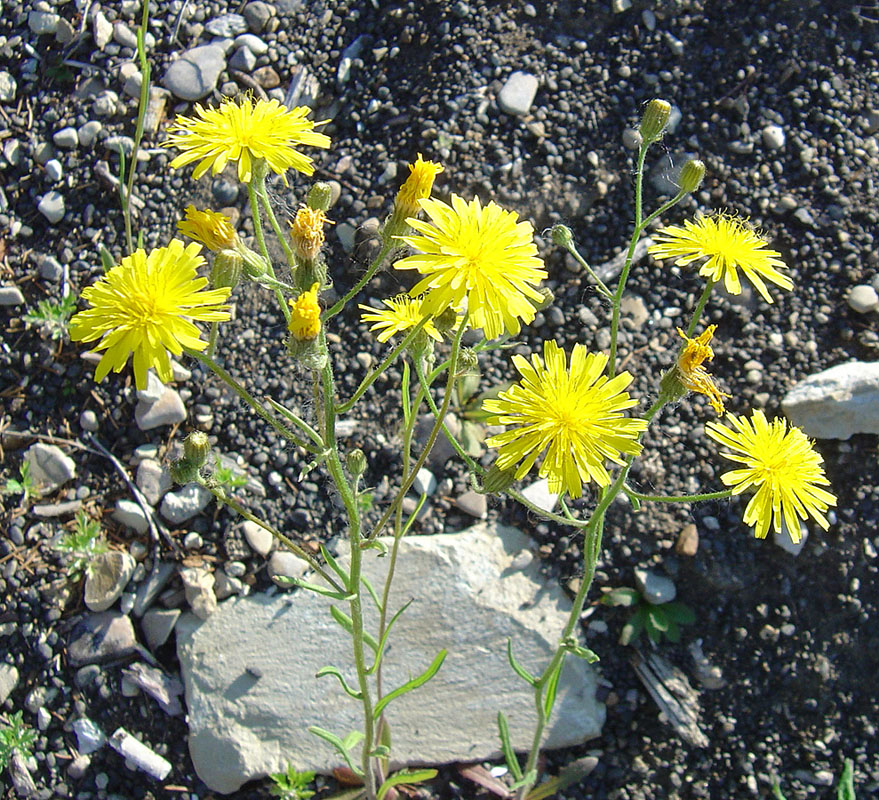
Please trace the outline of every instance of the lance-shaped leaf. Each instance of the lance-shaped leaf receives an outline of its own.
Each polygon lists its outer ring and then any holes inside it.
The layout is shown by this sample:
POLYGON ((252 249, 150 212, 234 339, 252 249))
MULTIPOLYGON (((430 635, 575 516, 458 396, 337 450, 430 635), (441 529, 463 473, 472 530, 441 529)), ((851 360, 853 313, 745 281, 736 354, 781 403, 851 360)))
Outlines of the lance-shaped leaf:
POLYGON ((429 667, 420 675, 408 681, 382 698, 376 705, 374 711, 374 719, 378 719, 384 708, 393 700, 421 686, 433 677, 440 668, 447 655, 447 651, 443 649, 437 655, 429 667))
POLYGON ((433 779, 438 773, 436 769, 425 768, 417 770, 402 770, 391 776, 379 787, 377 794, 378 800, 383 800, 390 789, 395 786, 403 784, 412 785, 433 779))
POLYGON ((520 764, 512 746, 508 723, 506 717, 502 711, 498 712, 497 720, 502 751, 504 755, 506 764, 508 768, 513 776, 514 780, 521 780, 523 776, 520 764))
POLYGON ((364 734, 358 731, 347 735, 344 741, 331 732, 316 726, 309 726, 308 731, 331 744, 341 755, 349 768, 356 774, 363 778, 364 772, 358 767, 354 763, 351 756, 350 751, 358 742, 364 738, 364 734))
POLYGON ((512 644, 511 639, 507 639, 507 656, 511 667, 519 676, 533 687, 537 686, 538 679, 534 676, 517 661, 514 656, 512 650, 512 644))
POLYGON ((348 695, 357 700, 362 700, 363 694, 359 691, 351 688, 347 683, 344 677, 338 668, 331 666, 325 666, 318 671, 314 676, 319 678, 328 675, 333 675, 338 679, 343 689, 348 695))
MULTIPOLYGON (((353 635, 353 622, 350 616, 346 614, 342 610, 335 606, 331 606, 330 611, 331 615, 338 624, 349 634, 353 635)), ((364 640, 374 653, 378 653, 378 643, 372 635, 365 631, 361 632, 364 640)))

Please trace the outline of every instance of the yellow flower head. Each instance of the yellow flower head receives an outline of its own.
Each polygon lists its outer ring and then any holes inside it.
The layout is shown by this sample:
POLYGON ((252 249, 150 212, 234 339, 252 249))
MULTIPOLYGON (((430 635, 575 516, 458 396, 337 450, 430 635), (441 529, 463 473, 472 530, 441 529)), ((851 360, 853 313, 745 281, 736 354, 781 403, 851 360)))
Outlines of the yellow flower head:
POLYGON ((733 488, 733 494, 738 495, 749 489, 756 489, 744 512, 744 523, 753 527, 756 538, 765 538, 771 523, 774 533, 780 533, 782 518, 793 543, 800 541, 800 520, 810 516, 826 531, 830 525, 823 512, 836 504, 836 497, 819 486, 829 484, 822 467, 823 459, 813 448, 811 442, 800 429, 779 418, 769 422, 761 410, 756 410, 750 419, 728 415, 732 428, 712 421, 706 425, 706 434, 729 450, 719 452, 723 457, 742 464, 743 468, 724 473, 721 478, 724 484, 733 488))
POLYGON ((520 319, 530 324, 536 313, 533 301, 542 301, 542 296, 535 286, 548 276, 533 241, 533 230, 529 222, 517 222, 517 214, 503 210, 492 201, 484 208, 477 197, 468 203, 453 193, 450 206, 434 199, 419 200, 419 204, 429 217, 430 223, 411 218, 406 221, 417 234, 398 237, 419 252, 394 263, 397 269, 415 269, 425 277, 411 289, 410 296, 424 295, 422 312, 435 317, 450 306, 458 310, 466 300, 471 326, 483 329, 486 337, 493 340, 505 332, 516 334, 520 331, 520 319))
POLYGON ((216 252, 225 249, 233 249, 238 242, 238 236, 229 218, 224 214, 207 209, 203 211, 197 210, 192 204, 185 208, 185 219, 176 223, 179 232, 203 244, 210 250, 216 252))
POLYGON ((310 290, 303 293, 295 300, 288 300, 291 307, 291 314, 288 327, 294 339, 301 341, 309 341, 316 338, 321 329, 320 308, 318 301, 318 283, 314 283, 310 290))
POLYGON ((685 339, 686 343, 678 357, 676 366, 678 378, 688 390, 706 395, 714 410, 719 415, 724 413, 723 397, 731 397, 718 389, 712 377, 703 366, 703 362, 713 360, 714 353, 709 343, 712 338, 717 325, 709 325, 702 334, 694 339, 689 338, 681 328, 677 328, 678 334, 685 339))
MULTIPOLYGON (((370 331, 381 331, 375 335, 380 342, 385 342, 396 334, 414 328, 422 319, 425 315, 422 309, 422 297, 412 298, 404 294, 381 301, 388 308, 378 310, 366 305, 359 305, 360 309, 367 313, 361 314, 361 321, 365 323, 373 322, 370 331)), ((442 341, 442 337, 435 325, 433 320, 429 319, 423 327, 422 331, 436 341, 442 341)))
POLYGON ((546 452, 538 475, 548 478, 549 490, 555 493, 565 490, 573 497, 581 496, 583 482, 593 481, 600 486, 607 486, 612 481, 604 465, 605 459, 623 465, 622 454, 637 455, 641 450, 639 436, 648 426, 644 419, 624 417, 621 412, 636 405, 625 390, 633 378, 625 371, 610 379, 603 374, 608 358, 605 354, 588 354, 584 345, 576 344, 571 354, 570 369, 566 368, 566 353, 552 340, 544 342, 544 358, 532 353, 530 364, 523 356, 514 356, 513 361, 522 378, 507 391, 483 402, 483 409, 491 414, 487 424, 514 425, 519 426, 487 439, 487 445, 498 448, 497 468, 506 471, 518 464, 514 477, 519 480, 529 471, 539 456, 546 452))
POLYGON ((648 252, 661 259, 675 258, 675 265, 684 266, 700 259, 706 259, 698 274, 717 282, 723 279, 726 290, 733 295, 741 294, 741 284, 737 270, 741 269, 768 304, 773 302, 764 279, 788 290, 793 289, 793 283, 789 276, 776 268, 787 269, 779 253, 766 248, 766 241, 755 232, 747 222, 737 217, 722 213, 713 214, 694 221, 685 221, 683 227, 671 226, 660 230, 648 252))
POLYGON ((294 148, 299 145, 327 148, 331 144, 328 136, 314 131, 314 126, 326 123, 306 119, 311 110, 306 107, 286 108, 276 100, 260 100, 244 97, 237 101, 226 99, 216 108, 205 108, 196 103, 196 117, 179 116, 171 126, 169 138, 161 145, 178 147, 182 152, 170 162, 173 169, 198 161, 193 175, 197 180, 209 170, 215 175, 222 172, 228 162, 238 162, 238 179, 243 183, 251 182, 254 161, 264 160, 271 169, 282 177, 286 185, 286 171, 291 168, 310 176, 315 171, 311 159, 294 148))
POLYGON ((303 205, 298 210, 294 221, 290 223, 291 229, 291 235, 297 255, 304 260, 314 261, 325 241, 325 236, 323 227, 325 223, 333 224, 326 217, 324 211, 303 205))
POLYGON ((178 357, 184 347, 200 351, 208 346, 200 337, 200 331, 191 320, 224 321, 229 319, 228 306, 222 304, 230 293, 229 287, 203 291, 208 279, 197 276, 196 269, 204 264, 200 244, 192 243, 185 247, 182 241, 175 239, 166 247, 155 249, 148 254, 142 249, 125 258, 92 286, 82 290, 82 296, 92 307, 75 315, 70 322, 71 340, 87 342, 102 339, 95 349, 105 351, 96 369, 95 380, 100 381, 112 370, 119 373, 132 355, 137 389, 145 389, 147 385, 147 370, 153 366, 162 381, 173 380, 168 351, 178 357))
POLYGON ((429 198, 436 175, 444 171, 444 167, 438 163, 430 161, 424 161, 420 152, 416 161, 409 165, 410 174, 398 192, 395 202, 395 212, 402 218, 418 215, 419 209, 418 201, 429 198))

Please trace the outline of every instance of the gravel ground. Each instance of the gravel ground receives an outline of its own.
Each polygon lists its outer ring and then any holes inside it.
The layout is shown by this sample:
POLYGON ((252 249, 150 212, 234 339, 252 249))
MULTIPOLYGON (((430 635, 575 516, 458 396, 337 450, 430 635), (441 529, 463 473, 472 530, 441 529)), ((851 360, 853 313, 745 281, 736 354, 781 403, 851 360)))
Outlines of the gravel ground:
MULTIPOLYGON (((774 417, 787 390, 798 380, 841 361, 878 359, 877 313, 859 314, 845 303, 851 287, 878 282, 875 189, 879 169, 878 14, 875 7, 823 2, 677 2, 596 4, 577 2, 302 2, 232 4, 196 0, 161 4, 152 21, 154 77, 160 82, 179 52, 214 40, 217 17, 243 11, 248 28, 268 46, 262 54, 229 52, 215 92, 280 90, 306 75, 319 83, 316 117, 330 119, 331 150, 316 154, 319 178, 339 183, 329 263, 338 292, 352 286, 375 244, 371 237, 417 152, 446 164, 437 190, 495 200, 532 221, 538 231, 565 221, 590 263, 601 264, 620 252, 632 214, 632 152, 626 145, 644 102, 662 96, 681 111, 675 129, 649 157, 648 208, 663 194, 663 172, 697 154, 709 168, 704 187, 664 221, 676 222, 693 210, 723 208, 749 215, 783 255, 797 287, 770 307, 747 296, 714 300, 708 317, 720 326, 713 369, 739 409, 758 406, 774 417), (540 87, 526 117, 502 112, 496 97, 514 70, 536 75, 540 87)), ((687 674, 699 695, 706 748, 688 746, 665 724, 628 662, 632 651, 615 645, 625 615, 599 606, 586 626, 589 643, 600 655, 609 716, 601 739, 548 757, 550 769, 599 750, 598 767, 568 798, 767 797, 777 774, 789 799, 836 796, 830 785, 846 757, 854 759, 858 797, 875 796, 879 783, 877 668, 879 473, 876 436, 856 435, 849 440, 818 442, 840 503, 830 532, 813 531, 799 556, 748 537, 738 503, 612 511, 598 585, 632 585, 634 568, 647 567, 674 578, 679 598, 698 611, 698 623, 659 652, 687 674), (690 646, 697 641, 719 680, 701 684, 690 646), (676 553, 678 537, 695 526, 700 540, 694 557, 676 553)), ((0 275, 5 292, 0 377, 3 480, 16 473, 24 441, 9 430, 77 439, 83 410, 94 412, 98 437, 125 463, 142 444, 165 449, 190 427, 141 432, 134 420, 135 393, 129 374, 95 385, 77 346, 42 337, 20 319, 40 301, 88 286, 101 272, 99 245, 118 258, 124 241, 114 188, 119 136, 132 136, 135 101, 126 92, 137 3, 5 3, 0 24, 0 275), (110 26, 110 40, 99 50, 98 11, 110 26)), ((68 660, 67 635, 85 612, 78 588, 60 606, 58 581, 66 563, 47 544, 70 515, 41 520, 6 496, 0 543, 0 660, 20 675, 2 711, 24 710, 26 722, 40 729, 32 770, 39 797, 209 797, 188 760, 183 719, 166 716, 152 699, 119 691, 122 662, 78 669, 68 660), (109 732, 121 724, 167 758, 174 768, 164 787, 128 770, 108 747, 96 752, 81 777, 73 762, 72 720, 87 714, 109 732)), ((340 516, 319 474, 297 482, 302 463, 217 384, 195 373, 178 390, 200 426, 226 455, 238 455, 265 491, 246 493, 254 509, 308 543, 330 538, 340 516)), ((672 354, 696 286, 692 275, 645 260, 633 274, 620 348, 638 396, 649 397, 672 354)), ((137 225, 147 247, 167 243, 182 208, 190 202, 237 208, 248 232, 246 197, 226 177, 195 184, 187 171, 170 171, 162 127, 147 134, 136 190, 143 203, 137 225)), ((306 404, 306 382, 283 358, 281 321, 256 290, 241 292, 223 352, 227 369, 283 402, 306 404)), ((709 411, 700 399, 669 410, 634 478, 643 491, 716 490, 721 465, 702 433, 709 411)), ((546 241, 540 243, 557 301, 523 335, 522 353, 549 339, 605 347, 608 310, 586 276, 546 241)), ((137 538, 108 515, 129 490, 108 461, 71 447, 77 478, 45 502, 76 500, 104 520, 111 542, 125 549, 137 538)), ((198 534, 185 556, 197 563, 244 562, 244 581, 257 589, 269 586, 263 560, 248 551, 228 512, 211 508, 173 534, 198 534)), ((350 441, 365 449, 377 487, 394 462, 390 373, 355 411, 350 441)), ((581 570, 580 541, 553 525, 529 519, 515 507, 490 500, 488 517, 518 524, 535 538, 547 573, 569 587, 581 570)), ((383 347, 369 338, 353 312, 339 318, 331 350, 340 361, 339 391, 348 396, 383 347)), ((419 533, 457 530, 468 522, 452 501, 468 489, 464 473, 450 461, 419 533)), ((436 797, 477 797, 482 792, 447 767, 431 788, 436 797)), ((307 187, 300 179, 273 186, 277 199, 293 210, 307 187)), ((485 386, 511 376, 507 354, 486 359, 485 386)), ((399 290, 399 276, 385 273, 369 287, 370 298, 399 290)), ((173 674, 177 666, 172 644, 153 654, 173 674)), ((235 792, 236 800, 266 796, 266 785, 235 792)), ((171 97, 166 112, 189 111, 192 105, 171 97)))

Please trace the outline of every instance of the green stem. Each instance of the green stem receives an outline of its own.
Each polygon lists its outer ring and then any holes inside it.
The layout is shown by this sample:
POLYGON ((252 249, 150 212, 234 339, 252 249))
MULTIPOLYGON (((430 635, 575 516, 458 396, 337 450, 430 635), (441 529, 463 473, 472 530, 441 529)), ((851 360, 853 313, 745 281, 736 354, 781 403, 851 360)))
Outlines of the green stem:
POLYGON ((680 503, 687 503, 729 498, 732 494, 731 489, 714 492, 690 495, 652 495, 644 494, 633 490, 624 485, 622 490, 628 497, 639 500, 649 502, 680 503))
POLYGON ((323 315, 323 321, 325 322, 341 312, 346 305, 371 279, 381 267, 385 259, 394 247, 394 242, 385 242, 376 257, 364 274, 352 288, 323 315))
POLYGON ((215 354, 215 351, 218 338, 219 328, 219 323, 215 321, 211 323, 208 347, 206 351, 208 358, 213 358, 215 354))
POLYGON ((683 199, 688 193, 680 190, 675 196, 662 205, 643 220, 641 227, 642 231, 646 229, 651 222, 671 208, 683 199))
POLYGON ((428 437, 424 448, 408 478, 402 481, 399 492, 368 536, 368 540, 373 540, 387 523, 397 507, 402 501, 412 484, 418 472, 426 461, 440 431, 451 402, 462 338, 467 324, 467 314, 465 313, 453 341, 449 364, 449 374, 445 389, 441 408, 428 437))
MULTIPOLYGON (((255 237, 261 254, 265 260, 268 273, 271 279, 277 280, 272 263, 266 244, 259 207, 259 188, 253 184, 257 183, 261 184, 264 192, 264 168, 258 169, 255 165, 252 178, 247 186, 255 237)), ((281 290, 275 285, 274 292, 277 300, 287 324, 290 320, 290 310, 281 290)))
POLYGON ((578 262, 588 273, 595 282, 602 293, 609 299, 613 299, 613 294, 597 274, 579 252, 572 240, 569 245, 565 248, 578 262))
POLYGON ((286 235, 277 219, 268 196, 265 183, 264 175, 259 181, 256 188, 259 199, 281 246, 291 270, 295 272, 297 265, 293 252, 287 241, 286 235))
POLYGON ((621 302, 632 263, 636 246, 643 230, 642 213, 643 176, 645 159, 649 144, 642 144, 639 150, 635 175, 635 223, 625 262, 619 277, 612 301, 611 339, 608 366, 608 377, 613 378, 615 374, 618 332, 621 302))
POLYGON ((279 434, 292 443, 315 455, 321 454, 321 450, 314 445, 301 439, 292 431, 281 423, 265 410, 242 385, 237 382, 229 373, 206 354, 184 347, 183 351, 207 367, 230 387, 246 403, 254 410, 256 414, 274 428, 279 434))
POLYGON ((709 298, 715 281, 708 277, 702 293, 695 309, 694 308, 693 316, 687 330, 687 336, 692 337, 709 298))
POLYGON ((312 569, 337 592, 347 595, 347 587, 342 587, 333 576, 324 571, 320 564, 309 553, 261 518, 256 516, 227 494, 218 487, 205 482, 200 484, 206 488, 221 502, 234 510, 245 519, 254 523, 265 529, 281 542, 297 556, 307 562, 312 569))
POLYGON ((396 359, 401 352, 408 346, 423 327, 431 318, 426 316, 411 330, 399 344, 395 346, 379 366, 365 377, 356 391, 348 401, 336 406, 336 413, 340 415, 348 412, 378 378, 396 359))
MULTIPOLYGON (((352 624, 352 638, 354 661, 363 708, 364 720, 364 736, 361 762, 367 799, 375 800, 377 788, 371 753, 375 742, 375 723, 365 655, 364 628, 361 579, 362 571, 362 544, 360 515, 356 499, 346 476, 339 456, 335 433, 334 382, 331 364, 329 358, 321 371, 321 387, 324 415, 325 442, 327 447, 326 466, 339 492, 349 520, 350 572, 350 584, 348 588, 351 598, 349 605, 352 624)), ((320 345, 326 351, 325 329, 322 328, 320 345)))

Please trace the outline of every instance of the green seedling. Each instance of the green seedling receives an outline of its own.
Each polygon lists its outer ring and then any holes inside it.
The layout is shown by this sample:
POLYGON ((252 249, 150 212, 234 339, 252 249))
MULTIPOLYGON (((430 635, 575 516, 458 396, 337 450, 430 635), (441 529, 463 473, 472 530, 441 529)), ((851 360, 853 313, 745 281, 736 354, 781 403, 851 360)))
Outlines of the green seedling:
MULTIPOLYGON (((856 800, 853 778, 853 760, 847 758, 844 762, 844 766, 837 788, 836 800, 856 800)), ((785 796, 782 792, 777 777, 773 783, 772 789, 775 800, 786 800, 785 796)))
POLYGON ((215 464, 212 477, 218 486, 228 489, 234 489, 243 487, 247 485, 248 479, 246 475, 237 471, 231 467, 224 465, 219 457, 215 457, 215 464))
POLYGON ((269 776, 274 785, 270 788, 270 794, 283 800, 306 800, 314 795, 315 791, 307 788, 315 778, 315 771, 307 771, 299 772, 290 764, 285 772, 276 773, 269 776))
POLYGON ((679 642, 681 633, 680 626, 695 623, 695 614, 690 607, 680 602, 672 602, 656 605, 649 603, 638 590, 630 587, 621 587, 612 590, 602 597, 601 602, 605 605, 633 608, 634 612, 623 628, 619 639, 620 644, 627 645, 637 640, 642 632, 646 633, 651 642, 658 644, 663 637, 672 642, 679 642))
POLYGON ((71 316, 76 309, 76 296, 71 293, 62 298, 60 302, 49 300, 43 300, 38 303, 36 311, 29 312, 23 317, 26 323, 37 328, 43 336, 47 336, 56 341, 65 339, 68 334, 68 324, 71 316))
POLYGON ((78 580, 83 574, 88 572, 91 563, 95 556, 108 550, 107 544, 98 521, 91 519, 84 511, 78 511, 73 531, 66 534, 55 544, 54 549, 60 552, 69 554, 73 557, 69 569, 70 576, 74 580, 78 580))
POLYGON ((21 711, 9 715, 7 724, 0 723, 0 769, 6 769, 14 752, 18 752, 21 757, 25 760, 29 759, 32 754, 31 749, 37 737, 36 731, 31 730, 23 721, 21 711))
POLYGON ((33 478, 30 473, 30 463, 26 461, 22 461, 19 466, 19 479, 11 478, 7 479, 4 491, 5 494, 22 494, 22 503, 26 504, 34 493, 35 486, 33 478))

